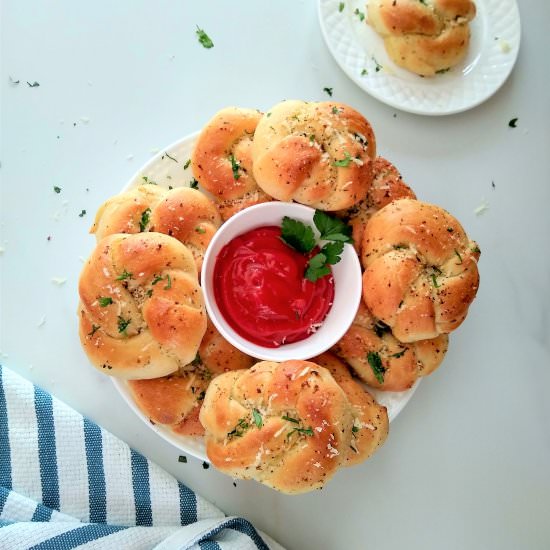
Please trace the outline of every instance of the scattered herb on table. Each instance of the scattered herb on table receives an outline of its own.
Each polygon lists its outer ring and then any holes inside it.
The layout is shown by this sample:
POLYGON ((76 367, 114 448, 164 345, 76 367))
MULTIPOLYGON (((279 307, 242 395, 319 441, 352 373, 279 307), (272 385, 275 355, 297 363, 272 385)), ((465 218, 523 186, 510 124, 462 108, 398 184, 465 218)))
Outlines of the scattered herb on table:
POLYGON ((178 160, 166 152, 165 152, 163 156, 162 155, 162 159, 164 159, 164 155, 165 156, 171 160, 177 163, 178 163, 178 160))
POLYGON ((375 66, 375 72, 378 72, 383 69, 383 66, 379 63, 378 62, 375 57, 372 57, 372 61, 374 62, 375 66))
POLYGON ((32 88, 38 87, 41 85, 36 81, 35 81, 32 83, 31 83, 27 81, 28 86, 32 88))
POLYGON ((368 74, 368 70, 365 68, 363 68, 361 72, 361 76, 369 75, 368 74))
POLYGON ((198 189, 199 182, 194 178, 193 178, 188 186, 193 189, 198 189))
POLYGON ((185 163, 183 167, 185 171, 187 169, 188 169, 191 163, 191 159, 188 159, 185 163))
POLYGON ((82 217, 80 218, 84 217, 85 214, 86 216, 86 210, 84 209, 79 213, 79 217, 82 217))
POLYGON ((230 439, 236 437, 241 437, 250 426, 249 425, 245 418, 241 418, 233 430, 226 435, 230 439))
POLYGON ((9 77, 10 83, 14 85, 18 85, 20 82, 20 80, 14 80, 10 75, 9 77))
POLYGON ((62 189, 60 187, 56 186, 53 187, 54 192, 58 194, 60 193, 62 189))
POLYGON ((325 91, 331 98, 333 94, 333 88, 325 87, 323 89, 324 93, 325 91))
POLYGON ((214 44, 210 37, 207 35, 205 31, 197 26, 196 34, 198 38, 199 43, 205 48, 208 49, 213 48, 214 44))
POLYGON ((407 350, 407 348, 405 348, 400 351, 391 355, 391 357, 397 358, 401 358, 405 353, 407 350))
POLYGON ((365 19, 365 13, 361 11, 357 8, 356 8, 354 12, 354 13, 359 19, 359 21, 363 22, 365 19))
POLYGON ((178 458, 178 462, 183 463, 187 463, 187 457, 183 455, 180 455, 178 458))
POLYGON ((340 2, 339 5, 338 10, 340 13, 343 12, 344 8, 345 8, 345 4, 344 2, 340 2))
POLYGON ((509 121, 508 126, 512 128, 516 128, 517 126, 518 118, 514 118, 509 121))
POLYGON ((204 461, 202 465, 203 469, 209 469, 210 465, 206 462, 204 461))

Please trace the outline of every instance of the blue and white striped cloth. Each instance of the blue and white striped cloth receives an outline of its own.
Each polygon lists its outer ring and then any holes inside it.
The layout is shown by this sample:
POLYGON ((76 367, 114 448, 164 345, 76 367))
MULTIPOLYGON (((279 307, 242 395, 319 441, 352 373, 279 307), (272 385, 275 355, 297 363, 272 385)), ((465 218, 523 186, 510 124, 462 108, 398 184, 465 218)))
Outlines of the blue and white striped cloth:
POLYGON ((47 393, 8 369, 0 365, 0 549, 74 549, 198 549, 209 550, 282 549, 279 545, 258 531, 245 519, 224 516, 222 512, 120 440, 47 393))

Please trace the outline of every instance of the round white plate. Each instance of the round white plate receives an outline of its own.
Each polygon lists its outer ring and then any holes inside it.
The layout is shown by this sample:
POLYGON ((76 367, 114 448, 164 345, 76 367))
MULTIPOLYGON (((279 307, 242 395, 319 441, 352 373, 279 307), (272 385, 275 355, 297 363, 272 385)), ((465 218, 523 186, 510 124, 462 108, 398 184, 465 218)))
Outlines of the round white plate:
POLYGON ((318 10, 322 33, 330 51, 339 65, 352 80, 373 97, 393 107, 416 114, 433 115, 444 115, 462 112, 478 105, 493 95, 503 84, 511 72, 518 55, 521 34, 519 10, 515 0, 476 0, 477 14, 471 24, 471 41, 467 56, 463 62, 446 73, 430 78, 423 78, 401 68, 394 64, 386 53, 382 38, 354 12, 367 15, 366 0, 346 0, 341 12, 339 0, 318 0, 318 10))
MULTIPOLYGON (((190 158, 198 133, 195 133, 180 140, 159 152, 134 175, 122 191, 128 191, 145 183, 157 185, 164 188, 189 186, 193 178, 190 166, 185 169, 185 164, 190 158)), ((184 436, 176 434, 169 429, 159 424, 153 423, 138 407, 134 401, 127 382, 123 380, 112 378, 113 384, 130 407, 146 425, 167 441, 186 454, 193 456, 201 460, 208 461, 205 450, 203 437, 184 436)), ((387 407, 390 422, 400 413, 412 396, 421 380, 406 392, 383 392, 368 388, 369 391, 379 403, 387 407)))

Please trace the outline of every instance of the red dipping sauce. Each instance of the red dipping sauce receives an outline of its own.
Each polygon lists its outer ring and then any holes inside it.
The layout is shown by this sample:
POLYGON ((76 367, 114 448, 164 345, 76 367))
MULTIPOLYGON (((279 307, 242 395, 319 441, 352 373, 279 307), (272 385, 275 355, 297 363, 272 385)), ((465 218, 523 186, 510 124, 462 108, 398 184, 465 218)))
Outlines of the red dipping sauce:
POLYGON ((236 237, 223 247, 216 260, 213 277, 214 295, 218 306, 227 323, 241 336, 251 342, 265 347, 274 348, 304 339, 317 330, 331 308, 334 298, 334 279, 332 273, 319 279, 314 283, 304 278, 307 260, 319 251, 315 250, 307 256, 296 251, 281 241, 281 227, 269 226, 254 229, 236 237))

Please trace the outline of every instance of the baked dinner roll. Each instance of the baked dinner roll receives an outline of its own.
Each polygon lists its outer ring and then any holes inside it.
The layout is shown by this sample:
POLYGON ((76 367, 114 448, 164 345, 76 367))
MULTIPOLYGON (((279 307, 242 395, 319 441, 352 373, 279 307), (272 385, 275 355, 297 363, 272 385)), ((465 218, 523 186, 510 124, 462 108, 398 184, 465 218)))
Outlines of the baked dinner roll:
POLYGON ((353 452, 348 454, 344 466, 350 466, 362 462, 371 456, 386 440, 389 429, 389 421, 386 407, 379 405, 369 393, 357 382, 353 379, 346 365, 331 353, 327 352, 312 359, 316 363, 328 369, 335 380, 345 393, 355 410, 355 421, 352 431, 352 440, 350 447, 353 452))
POLYGON ((95 234, 98 242, 106 236, 117 233, 125 233, 132 234, 147 231, 154 231, 172 236, 187 246, 193 254, 199 272, 200 272, 205 251, 214 234, 221 224, 221 219, 214 204, 201 192, 191 188, 181 188, 166 190, 154 185, 146 184, 129 191, 115 196, 107 200, 99 209, 90 232, 95 234))
POLYGON ((192 169, 195 177, 216 199, 221 216, 225 221, 243 208, 272 200, 257 185, 253 175, 251 151, 256 126, 262 115, 258 110, 229 107, 218 112, 201 131, 192 154, 192 169))
POLYGON ((184 435, 204 435, 204 430, 198 419, 199 411, 207 388, 213 377, 230 370, 246 369, 251 367, 254 360, 230 344, 222 337, 213 324, 209 320, 207 329, 195 358, 192 362, 169 376, 146 380, 130 380, 128 384, 136 403, 152 422, 170 427, 174 432, 184 435))
POLYGON ((195 263, 189 250, 176 239, 163 234, 150 232, 130 235, 118 234, 108 236, 99 243, 83 267, 79 282, 80 305, 79 310, 81 342, 92 364, 106 374, 127 379, 154 378, 170 374, 194 359, 206 329, 206 316, 202 293, 198 283, 195 263))
POLYGON ((465 57, 469 45, 470 35, 469 22, 475 17, 476 11, 475 4, 469 0, 368 0, 367 21, 383 38, 387 53, 397 65, 422 76, 432 76, 438 72, 443 72, 456 65, 465 57))
POLYGON ((370 218, 374 213, 394 200, 405 198, 410 198, 415 199, 416 195, 408 185, 404 182, 400 173, 394 165, 383 157, 377 157, 373 163, 373 179, 372 184, 364 198, 354 206, 349 209, 341 211, 338 214, 346 219, 348 224, 352 227, 352 237, 356 251, 360 254, 363 234, 367 223, 370 218))
POLYGON ((426 376, 435 370, 442 363, 448 347, 448 335, 440 335, 433 339, 416 341, 411 343, 402 343, 394 337, 389 326, 373 317, 362 303, 352 324, 340 341, 331 350, 348 363, 363 381, 371 387, 386 391, 404 391, 410 388, 419 377, 426 376))
POLYGON ((438 206, 410 199, 402 199, 391 203, 373 215, 366 226, 362 244, 363 282, 363 298, 372 315, 388 325, 396 338, 402 342, 410 342, 434 338, 441 334, 449 333, 458 327, 465 318, 470 304, 476 296, 479 283, 477 263, 480 253, 478 245, 469 239, 459 222, 447 212, 438 206))
POLYGON ((258 184, 266 193, 281 201, 294 201, 324 210, 337 210, 347 208, 355 204, 364 197, 372 182, 372 161, 376 154, 375 136, 369 123, 359 112, 344 104, 331 102, 309 103, 294 100, 283 102, 275 106, 263 116, 257 127, 252 148, 254 175, 258 184))
POLYGON ((312 362, 291 360, 281 363, 262 361, 246 371, 232 371, 216 377, 208 388, 200 414, 200 420, 206 431, 206 449, 209 459, 216 468, 234 477, 256 480, 285 493, 301 493, 321 487, 348 458, 353 440, 353 427, 358 422, 357 411, 328 371, 312 362))

